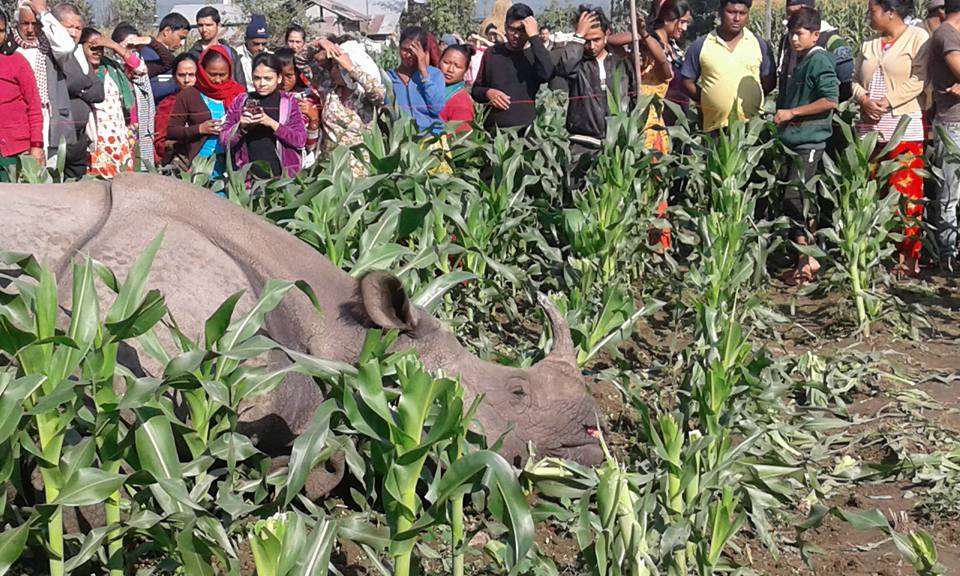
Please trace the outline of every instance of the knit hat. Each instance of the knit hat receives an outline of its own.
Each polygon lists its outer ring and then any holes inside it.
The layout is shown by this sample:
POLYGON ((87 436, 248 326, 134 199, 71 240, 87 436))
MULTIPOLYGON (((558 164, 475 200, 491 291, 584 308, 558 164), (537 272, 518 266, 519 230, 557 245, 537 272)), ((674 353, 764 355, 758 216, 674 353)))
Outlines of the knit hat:
POLYGON ((787 7, 800 6, 804 6, 812 8, 816 8, 816 0, 787 0, 786 5, 787 7))
POLYGON ((246 39, 267 39, 270 37, 270 33, 265 16, 260 14, 252 14, 250 21, 246 29, 246 39))
POLYGON ((928 0, 926 7, 928 11, 937 10, 945 6, 945 0, 928 0))
POLYGON ((457 38, 452 34, 444 34, 440 39, 440 43, 444 44, 447 46, 451 46, 460 44, 457 38))

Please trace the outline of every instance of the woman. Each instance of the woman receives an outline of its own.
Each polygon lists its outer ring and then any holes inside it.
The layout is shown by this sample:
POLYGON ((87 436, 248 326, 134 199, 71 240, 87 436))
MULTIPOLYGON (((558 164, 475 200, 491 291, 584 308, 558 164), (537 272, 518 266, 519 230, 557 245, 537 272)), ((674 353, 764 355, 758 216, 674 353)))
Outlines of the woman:
POLYGON ((392 84, 397 106, 403 111, 411 115, 422 133, 429 132, 438 133, 442 132, 442 123, 439 116, 444 107, 445 85, 443 75, 440 70, 429 65, 429 55, 427 49, 427 35, 420 27, 409 27, 402 31, 399 43, 401 62, 397 69, 388 72, 388 76, 392 84))
POLYGON ((891 175, 890 184, 907 198, 905 213, 906 226, 905 239, 900 246, 900 262, 897 273, 913 276, 919 273, 919 261, 922 245, 920 234, 920 220, 922 216, 923 177, 916 171, 923 168, 923 147, 924 135, 920 97, 924 89, 927 32, 920 27, 910 26, 903 20, 910 15, 912 3, 907 0, 869 0, 870 25, 879 35, 864 43, 854 69, 853 97, 860 106, 861 122, 858 127, 861 135, 874 131, 879 133, 879 147, 889 143, 902 116, 909 118, 907 129, 896 148, 883 160, 899 159, 903 168, 891 175))
POLYGON ((136 28, 127 23, 121 23, 116 26, 111 35, 113 42, 133 52, 140 61, 140 66, 126 70, 134 98, 134 105, 128 116, 128 124, 132 138, 137 142, 140 160, 143 166, 153 167, 155 160, 155 147, 154 132, 156 107, 146 65, 139 57, 138 48, 149 44, 152 39, 140 35, 136 28))
MULTIPOLYGON (((174 105, 177 99, 177 95, 172 95, 163 99, 157 106, 155 124, 156 161, 158 165, 168 164, 173 154, 172 143, 168 139, 167 128, 174 105)), ((197 60, 194 53, 181 53, 174 61, 172 67, 177 88, 179 93, 188 87, 194 86, 196 82, 197 66, 197 60)))
MULTIPOLYGON (((3 136, 0 140, 0 181, 8 181, 7 168, 15 165, 18 156, 28 152, 42 167, 45 163, 43 136, 43 115, 41 101, 32 68, 22 54, 12 51, 0 52, 0 132, 3 136)), ((6 42, 8 20, 6 14, 0 10, 0 47, 6 42)))
POLYGON ((262 178, 293 175, 301 169, 301 151, 307 141, 307 133, 295 96, 280 90, 282 65, 274 54, 260 53, 252 63, 253 84, 256 91, 250 95, 242 94, 228 103, 227 114, 220 133, 220 143, 233 150, 235 164, 238 168, 255 162, 251 175, 262 178), (268 167, 265 171, 259 163, 264 163, 268 167))
MULTIPOLYGON (((350 148, 362 142, 364 133, 368 132, 376 117, 377 108, 385 102, 386 90, 381 81, 379 68, 358 42, 350 41, 338 45, 326 38, 319 40, 321 69, 316 84, 322 104, 320 108, 321 149, 324 154, 329 154, 338 146, 350 148)), ((353 176, 366 176, 367 170, 365 162, 355 156, 351 156, 350 165, 353 176)))
MULTIPOLYGON (((652 35, 658 42, 672 68, 672 79, 669 83, 665 99, 679 105, 685 110, 689 103, 689 98, 684 89, 680 72, 684 58, 684 53, 679 44, 685 37, 689 26, 693 19, 692 12, 686 0, 667 0, 660 4, 651 27, 653 31, 652 35)), ((671 113, 667 110, 664 114, 665 119, 668 124, 672 122, 671 113)))
POLYGON ((124 66, 103 55, 104 48, 109 48, 123 59, 127 70, 131 71, 139 68, 141 64, 138 56, 133 52, 105 37, 93 28, 84 28, 81 34, 80 41, 84 55, 90 67, 104 83, 105 100, 94 105, 96 132, 95 146, 90 158, 88 173, 110 179, 120 172, 133 172, 133 164, 131 140, 127 131, 128 120, 135 105, 135 96, 125 73, 124 66))
POLYGON ((245 91, 243 86, 234 80, 232 64, 224 48, 215 44, 202 52, 199 60, 196 85, 184 88, 177 96, 167 129, 168 138, 175 142, 173 149, 173 160, 182 170, 188 170, 194 159, 198 157, 204 158, 215 157, 214 167, 211 175, 217 177, 225 171, 225 151, 218 138, 228 104, 245 91))
POLYGON ((440 68, 446 84, 445 103, 439 118, 445 122, 460 122, 455 131, 460 132, 466 132, 470 130, 470 124, 474 118, 474 106, 469 94, 465 87, 464 78, 474 51, 470 45, 451 45, 446 48, 441 58, 440 68))
POLYGON ((315 91, 310 88, 305 74, 301 73, 301 64, 298 60, 295 52, 289 48, 282 48, 274 51, 283 68, 280 91, 290 93, 296 97, 308 134, 308 139, 303 151, 303 167, 307 168, 313 165, 316 160, 315 152, 319 139, 319 109, 316 103, 319 98, 315 91))

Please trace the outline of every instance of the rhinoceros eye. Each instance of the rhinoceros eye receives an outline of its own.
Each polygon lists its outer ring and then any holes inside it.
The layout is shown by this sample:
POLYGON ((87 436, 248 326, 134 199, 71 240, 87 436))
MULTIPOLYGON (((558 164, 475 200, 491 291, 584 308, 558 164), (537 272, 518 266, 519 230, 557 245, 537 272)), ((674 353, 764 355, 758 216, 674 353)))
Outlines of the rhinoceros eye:
POLYGON ((526 397, 527 394, 525 389, 521 386, 517 386, 510 392, 517 398, 522 398, 526 397))

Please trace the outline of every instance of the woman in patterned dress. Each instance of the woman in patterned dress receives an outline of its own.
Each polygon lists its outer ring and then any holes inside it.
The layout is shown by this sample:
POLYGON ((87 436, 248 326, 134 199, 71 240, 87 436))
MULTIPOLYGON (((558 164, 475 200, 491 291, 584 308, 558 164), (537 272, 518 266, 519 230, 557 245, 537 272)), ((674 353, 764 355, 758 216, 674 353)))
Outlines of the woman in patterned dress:
MULTIPOLYGON (((385 102, 386 90, 381 79, 372 73, 375 66, 371 58, 363 67, 349 55, 349 42, 344 44, 345 49, 325 38, 318 41, 322 52, 317 54, 323 63, 323 74, 318 78, 317 87, 323 102, 321 111, 322 151, 327 155, 338 146, 352 147, 362 142, 363 135, 375 119, 377 108, 385 102)), ((353 176, 366 176, 367 170, 364 162, 353 156, 350 162, 353 176)), ((357 57, 364 56, 358 52, 357 57)))
POLYGON ((922 247, 920 221, 922 216, 923 177, 916 171, 924 166, 923 152, 924 132, 919 98, 924 88, 926 45, 930 35, 921 28, 908 25, 904 20, 910 13, 913 4, 907 0, 869 0, 869 14, 871 26, 879 34, 864 43, 854 71, 853 96, 860 106, 861 120, 858 129, 861 135, 874 131, 879 132, 879 146, 884 146, 890 141, 902 116, 909 118, 907 129, 897 146, 884 160, 898 159, 903 167, 891 176, 889 184, 906 197, 904 241, 900 245, 900 258, 899 273, 912 276, 919 273, 919 261, 922 247))
POLYGON ((103 101, 94 105, 96 132, 95 147, 90 156, 88 173, 110 179, 120 172, 133 172, 132 150, 127 128, 127 119, 134 105, 134 95, 125 73, 124 66, 102 55, 105 48, 110 48, 123 59, 126 67, 131 71, 140 68, 140 58, 133 52, 119 45, 92 28, 85 28, 81 35, 80 42, 85 56, 91 68, 104 83, 105 97, 103 101))

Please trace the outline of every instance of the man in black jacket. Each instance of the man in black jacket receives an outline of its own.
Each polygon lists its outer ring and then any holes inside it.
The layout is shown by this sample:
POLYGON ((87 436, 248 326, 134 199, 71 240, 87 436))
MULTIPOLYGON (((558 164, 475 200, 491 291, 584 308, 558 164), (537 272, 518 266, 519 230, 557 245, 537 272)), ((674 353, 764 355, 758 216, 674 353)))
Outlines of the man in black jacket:
POLYGON ((566 124, 570 142, 571 168, 568 173, 568 193, 581 188, 587 171, 602 147, 607 131, 607 119, 611 114, 611 102, 624 112, 629 111, 632 77, 628 62, 607 51, 607 41, 610 31, 610 23, 601 9, 580 7, 574 39, 563 48, 555 69, 556 76, 566 79, 569 96, 566 124))
POLYGON ((486 129, 513 127, 527 128, 536 120, 536 95, 541 85, 548 82, 553 76, 553 62, 539 35, 539 28, 530 7, 522 3, 512 4, 505 17, 506 43, 493 46, 485 52, 472 89, 472 96, 475 102, 489 104, 492 110, 486 121, 486 129))

